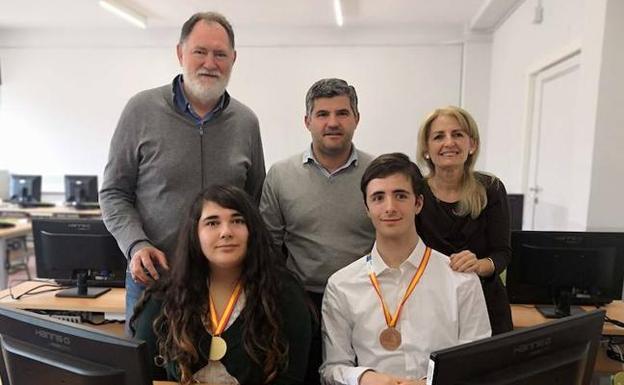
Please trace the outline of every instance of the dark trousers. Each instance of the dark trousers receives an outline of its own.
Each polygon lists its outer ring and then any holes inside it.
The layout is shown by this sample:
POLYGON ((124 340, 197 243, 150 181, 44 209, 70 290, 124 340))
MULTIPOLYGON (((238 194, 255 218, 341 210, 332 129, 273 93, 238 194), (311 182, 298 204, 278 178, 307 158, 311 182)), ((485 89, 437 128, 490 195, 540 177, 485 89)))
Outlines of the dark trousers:
POLYGON ((308 366, 305 381, 305 385, 319 385, 320 381, 319 368, 322 363, 322 347, 321 324, 321 311, 323 295, 322 293, 307 292, 308 296, 316 314, 315 316, 316 320, 312 333, 312 337, 311 341, 308 366))

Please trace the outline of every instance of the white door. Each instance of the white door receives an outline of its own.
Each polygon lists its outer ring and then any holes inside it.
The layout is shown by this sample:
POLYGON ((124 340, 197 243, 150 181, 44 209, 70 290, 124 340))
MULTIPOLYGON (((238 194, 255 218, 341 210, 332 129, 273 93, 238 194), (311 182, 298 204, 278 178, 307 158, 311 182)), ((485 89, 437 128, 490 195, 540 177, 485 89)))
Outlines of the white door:
POLYGON ((529 219, 524 227, 533 230, 559 230, 564 231, 585 230, 583 206, 578 204, 578 195, 574 188, 578 185, 578 179, 583 177, 575 167, 575 160, 587 153, 587 145, 581 138, 585 137, 577 119, 579 87, 580 61, 580 52, 569 57, 538 72, 533 79, 533 96, 531 114, 531 139, 528 182, 529 191, 527 195, 525 217, 529 219))

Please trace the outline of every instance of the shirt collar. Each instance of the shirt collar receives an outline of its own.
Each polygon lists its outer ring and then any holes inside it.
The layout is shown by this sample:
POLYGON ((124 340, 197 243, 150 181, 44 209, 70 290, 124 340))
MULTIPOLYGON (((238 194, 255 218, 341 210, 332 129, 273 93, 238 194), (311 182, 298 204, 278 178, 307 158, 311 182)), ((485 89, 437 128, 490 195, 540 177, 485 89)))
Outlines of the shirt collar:
POLYGON ((178 110, 188 116, 194 119, 197 123, 201 124, 210 120, 225 108, 226 103, 229 98, 229 94, 225 91, 214 108, 203 117, 196 114, 186 96, 183 89, 183 82, 184 82, 182 74, 178 74, 173 81, 173 86, 174 102, 178 110))
MULTIPOLYGON (((426 246, 420 238, 416 246, 409 256, 401 265, 402 267, 406 264, 413 266, 413 268, 417 269, 424 255, 425 249, 426 251, 426 246)), ((377 246, 376 241, 370 253, 373 271, 377 276, 390 269, 391 269, 384 261, 380 255, 377 246)))
MULTIPOLYGON (((351 147, 351 152, 349 157, 344 164, 332 173, 330 174, 333 175, 350 166, 353 164, 357 166, 358 162, 358 157, 356 149, 353 143, 351 147)), ((303 164, 308 164, 306 163, 312 162, 323 170, 327 171, 317 160, 314 155, 312 148, 312 144, 306 148, 303 154, 302 161, 303 164)))

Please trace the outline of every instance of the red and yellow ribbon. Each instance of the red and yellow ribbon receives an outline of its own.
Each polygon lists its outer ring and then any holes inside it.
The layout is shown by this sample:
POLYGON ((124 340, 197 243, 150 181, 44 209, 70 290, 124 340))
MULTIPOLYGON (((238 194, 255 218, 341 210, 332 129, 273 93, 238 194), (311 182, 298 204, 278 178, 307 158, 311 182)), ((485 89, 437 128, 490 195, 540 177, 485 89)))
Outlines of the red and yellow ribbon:
POLYGON ((394 315, 391 314, 383 298, 380 286, 375 274, 371 269, 369 276, 372 284, 381 302, 388 327, 394 328, 397 323, 404 304, 412 293, 422 276, 428 263, 431 253, 431 248, 427 247, 424 252, 423 257, 399 305, 394 315))
POLYGON ((227 325, 232 314, 236 304, 240 296, 242 287, 241 283, 239 282, 232 293, 222 316, 217 320, 217 312, 211 295, 209 299, 210 307, 210 313, 213 336, 219 336, 223 332, 227 325))

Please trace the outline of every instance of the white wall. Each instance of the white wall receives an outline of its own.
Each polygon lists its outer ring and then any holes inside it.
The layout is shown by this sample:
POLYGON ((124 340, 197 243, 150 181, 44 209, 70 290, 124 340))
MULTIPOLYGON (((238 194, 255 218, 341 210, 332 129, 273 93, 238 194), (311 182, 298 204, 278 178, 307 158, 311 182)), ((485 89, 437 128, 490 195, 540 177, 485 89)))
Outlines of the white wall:
MULTIPOLYGON (((425 37, 418 31, 360 31, 344 34, 337 30, 293 31, 276 30, 272 31, 242 31, 237 43, 238 57, 229 88, 231 94, 254 109, 260 119, 267 165, 302 149, 310 141, 303 123, 305 92, 312 83, 322 77, 343 77, 355 86, 360 98, 361 121, 354 140, 360 148, 376 154, 393 151, 414 155, 418 125, 424 115, 437 106, 460 103, 462 63, 462 44, 457 41, 458 33, 445 31, 425 37)), ((43 174, 45 191, 61 191, 62 174, 69 173, 101 174, 106 161, 109 141, 120 113, 127 99, 137 91, 170 82, 178 70, 174 48, 178 30, 136 31, 58 31, 28 30, 24 31, 0 31, 0 59, 3 81, 0 91, 0 166, 13 172, 43 174)), ((481 82, 470 87, 479 90, 481 82)))
MULTIPOLYGON (((492 44, 490 38, 481 36, 472 38, 463 45, 463 72, 461 90, 461 106, 470 112, 479 126, 479 131, 481 139, 481 154, 488 152, 488 123, 490 94, 491 56, 492 44)), ((477 160, 475 168, 480 169, 487 170, 484 157, 480 156, 477 160)))
POLYGON ((544 20, 542 24, 532 24, 536 0, 527 0, 493 33, 488 130, 486 138, 487 148, 484 152, 486 168, 503 179, 509 191, 522 192, 525 188, 523 179, 526 175, 525 160, 529 137, 526 128, 528 74, 530 70, 537 67, 571 45, 576 44, 582 37, 585 3, 592 0, 550 0, 543 2, 544 10, 544 20))
POLYGON ((108 144, 120 113, 127 99, 139 90, 162 83, 176 72, 177 68, 174 58, 164 50, 155 48, 101 48, 97 49, 81 48, 39 48, 7 49, 0 51, 3 79, 0 112, 0 129, 2 133, 0 148, 0 168, 8 169, 13 173, 44 174, 44 190, 62 191, 62 174, 99 174, 103 171, 108 151, 108 144))
POLYGON ((624 50, 623 37, 624 3, 620 0, 555 0, 543 1, 544 15, 542 24, 532 24, 536 0, 527 0, 503 23, 493 35, 490 97, 486 157, 487 168, 500 176, 507 184, 508 190, 527 193, 528 158, 529 152, 528 94, 529 74, 575 48, 581 48, 581 59, 579 107, 569 111, 581 133, 572 140, 578 144, 574 150, 562 147, 559 153, 560 162, 573 162, 575 171, 575 190, 569 193, 574 201, 570 208, 572 217, 588 230, 611 230, 624 231, 624 206, 619 204, 624 183, 624 153, 620 150, 624 139, 624 120, 621 110, 624 100, 621 90, 624 86, 624 50))
POLYGON ((624 12, 624 1, 618 0, 607 0, 606 7, 602 5, 598 11, 598 19, 602 16, 605 20, 604 27, 598 30, 603 33, 603 44, 599 46, 601 59, 599 87, 595 128, 595 149, 593 153, 591 191, 587 225, 589 230, 624 231, 624 206, 621 202, 624 189, 624 152, 622 148, 624 144, 624 115, 621 110, 624 105, 624 77, 621 73, 624 69, 624 12))

